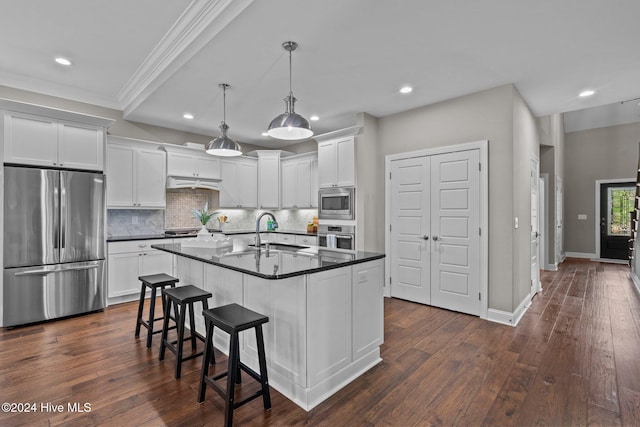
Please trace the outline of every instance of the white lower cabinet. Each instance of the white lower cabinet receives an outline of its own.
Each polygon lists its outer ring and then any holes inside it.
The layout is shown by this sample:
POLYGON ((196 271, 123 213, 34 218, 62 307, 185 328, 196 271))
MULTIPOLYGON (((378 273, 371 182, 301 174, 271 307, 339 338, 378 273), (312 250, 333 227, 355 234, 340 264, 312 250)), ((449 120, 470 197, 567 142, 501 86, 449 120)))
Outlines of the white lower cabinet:
POLYGON ((307 341, 308 351, 307 382, 310 387, 318 384, 325 379, 333 375, 350 364, 352 359, 351 354, 352 325, 351 312, 351 288, 349 284, 352 278, 352 267, 344 267, 309 275, 308 291, 308 301, 312 302, 308 307, 308 337, 314 337, 307 341))
POLYGON ((151 248, 152 244, 172 243, 173 239, 162 239, 160 240, 143 240, 120 242, 108 242, 108 299, 119 298, 113 302, 122 302, 136 299, 140 292, 141 286, 138 276, 162 273, 173 275, 173 261, 174 257, 172 254, 151 248))
POLYGON ((353 298, 352 353, 353 361, 363 357, 382 344, 384 335, 384 318, 383 295, 384 271, 382 262, 369 262, 352 265, 352 294, 353 298))
MULTIPOLYGON (((300 276, 286 279, 266 281, 255 276, 245 275, 243 288, 244 296, 244 306, 263 315, 269 316, 269 322, 263 325, 263 331, 269 371, 290 382, 302 387, 306 387, 306 348, 305 344, 306 330, 306 295, 304 283, 306 277, 300 276)), ((242 336, 241 347, 250 359, 257 365, 258 360, 255 331, 249 331, 242 336)))

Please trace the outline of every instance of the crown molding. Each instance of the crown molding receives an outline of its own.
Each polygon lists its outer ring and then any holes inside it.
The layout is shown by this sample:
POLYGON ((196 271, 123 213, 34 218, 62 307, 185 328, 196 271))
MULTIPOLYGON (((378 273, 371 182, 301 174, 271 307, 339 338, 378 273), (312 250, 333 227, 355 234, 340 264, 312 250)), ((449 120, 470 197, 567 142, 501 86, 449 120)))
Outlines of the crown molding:
POLYGON ((254 0, 194 0, 178 19, 117 95, 125 118, 138 108, 150 95, 239 15, 254 0))
POLYGON ((46 80, 30 78, 20 75, 8 72, 0 71, 0 81, 2 86, 30 92, 59 98, 103 107, 117 110, 121 109, 120 104, 117 100, 94 92, 81 89, 77 87, 51 82, 46 80))

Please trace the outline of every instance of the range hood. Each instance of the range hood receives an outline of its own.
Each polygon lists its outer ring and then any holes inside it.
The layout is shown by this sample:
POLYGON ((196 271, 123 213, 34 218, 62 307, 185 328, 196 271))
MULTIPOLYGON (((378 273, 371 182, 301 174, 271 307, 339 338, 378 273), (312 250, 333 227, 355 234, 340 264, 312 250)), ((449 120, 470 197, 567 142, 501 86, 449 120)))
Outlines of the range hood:
POLYGON ((166 188, 169 189, 196 188, 202 189, 217 190, 219 191, 220 187, 220 180, 188 177, 170 176, 167 179, 166 188))

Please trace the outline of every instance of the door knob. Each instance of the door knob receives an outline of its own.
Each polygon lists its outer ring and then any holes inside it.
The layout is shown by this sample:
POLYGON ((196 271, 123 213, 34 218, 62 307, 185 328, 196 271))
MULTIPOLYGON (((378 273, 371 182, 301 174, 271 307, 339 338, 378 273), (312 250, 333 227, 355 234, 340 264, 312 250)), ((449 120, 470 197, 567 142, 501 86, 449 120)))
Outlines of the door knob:
POLYGON ((429 236, 425 235, 421 236, 417 236, 417 238, 424 240, 428 240, 429 238, 429 236))
POLYGON ((431 238, 435 241, 437 241, 439 239, 438 236, 434 236, 431 238))

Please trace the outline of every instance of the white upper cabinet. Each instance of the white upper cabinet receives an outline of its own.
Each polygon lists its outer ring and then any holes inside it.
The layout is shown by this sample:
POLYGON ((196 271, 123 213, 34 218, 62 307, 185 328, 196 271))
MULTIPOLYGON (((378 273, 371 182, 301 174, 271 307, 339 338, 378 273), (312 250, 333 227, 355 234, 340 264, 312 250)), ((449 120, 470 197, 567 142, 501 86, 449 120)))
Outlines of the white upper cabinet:
POLYGON ((106 165, 107 185, 107 208, 162 208, 166 206, 165 192, 166 170, 166 153, 149 143, 141 146, 136 145, 136 140, 128 140, 120 138, 112 138, 123 143, 115 143, 110 141, 107 146, 107 161, 106 165))
POLYGON ((355 186, 355 141, 353 136, 338 138, 318 143, 318 184, 319 188, 336 187, 355 186))
POLYGON ((258 151, 258 206, 262 209, 278 209, 280 206, 280 151, 277 150, 263 151, 258 151))
POLYGON ((256 208, 258 199, 258 167, 256 158, 239 158, 223 160, 220 161, 221 169, 221 175, 220 198, 219 196, 220 207, 233 208, 256 208))
POLYGON ((36 115, 14 112, 4 112, 4 151, 6 163, 26 164, 30 165, 60 167, 74 169, 102 171, 104 167, 104 127, 88 125, 60 120, 36 115))
POLYGON ((191 154, 180 152, 174 152, 167 149, 167 176, 192 177, 204 179, 220 179, 220 160, 209 155, 203 154, 191 154))
POLYGON ((308 208, 317 207, 317 164, 316 153, 310 155, 303 155, 290 158, 286 158, 281 161, 282 178, 281 195, 281 208, 308 208))

